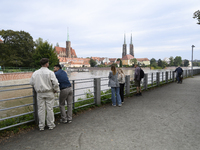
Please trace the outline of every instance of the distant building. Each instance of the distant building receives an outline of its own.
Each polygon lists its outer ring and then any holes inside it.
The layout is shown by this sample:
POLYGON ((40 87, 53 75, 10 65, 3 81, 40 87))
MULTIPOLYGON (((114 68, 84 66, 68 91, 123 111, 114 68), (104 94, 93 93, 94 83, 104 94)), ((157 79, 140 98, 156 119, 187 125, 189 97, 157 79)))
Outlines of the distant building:
POLYGON ((68 34, 68 38, 66 42, 66 48, 61 47, 57 46, 55 46, 55 49, 58 57, 60 58, 64 57, 69 58, 77 58, 77 57, 76 53, 74 49, 72 49, 71 45, 71 41, 69 41, 69 36, 68 34))
POLYGON ((127 51, 126 38, 124 33, 124 43, 122 49, 122 58, 127 55, 127 51))
POLYGON ((136 58, 138 63, 138 64, 143 65, 150 65, 150 60, 147 58, 136 58))
POLYGON ((0 43, 4 43, 3 42, 0 38, 0 43))
MULTIPOLYGON (((122 58, 127 55, 127 50, 126 37, 124 33, 124 43, 122 49, 122 58)), ((134 58, 134 47, 132 41, 132 35, 131 33, 130 48, 129 46, 130 50, 129 54, 133 56, 134 58)))
POLYGON ((128 54, 126 55, 122 58, 122 64, 125 65, 132 65, 131 61, 130 60, 135 58, 131 55, 129 54, 128 54))
POLYGON ((170 63, 170 59, 167 57, 166 57, 162 60, 165 61, 168 65, 170 63))

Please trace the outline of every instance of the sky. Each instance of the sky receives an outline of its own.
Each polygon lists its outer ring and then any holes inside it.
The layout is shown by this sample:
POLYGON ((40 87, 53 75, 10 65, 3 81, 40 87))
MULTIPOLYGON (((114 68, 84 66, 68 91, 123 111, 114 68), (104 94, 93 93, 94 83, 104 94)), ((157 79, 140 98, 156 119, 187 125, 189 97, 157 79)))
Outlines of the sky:
POLYGON ((134 52, 135 58, 148 58, 163 59, 166 57, 173 57, 180 56, 184 59, 191 60, 192 54, 192 45, 194 45, 193 54, 193 59, 200 59, 200 25, 197 24, 197 19, 193 19, 193 13, 198 10, 200 10, 200 0, 115 0, 33 0, 2 0, 0 4, 1 5, 0 14, 0 30, 6 30, 23 31, 27 32, 33 37, 34 41, 40 38, 47 41, 54 46, 58 43, 60 47, 66 47, 67 35, 69 33, 69 39, 71 42, 71 47, 76 50, 77 57, 97 57, 122 58, 122 46, 124 43, 124 34, 126 38, 127 50, 127 54, 129 54, 129 47, 131 35, 132 33, 132 40, 134 47, 134 52))

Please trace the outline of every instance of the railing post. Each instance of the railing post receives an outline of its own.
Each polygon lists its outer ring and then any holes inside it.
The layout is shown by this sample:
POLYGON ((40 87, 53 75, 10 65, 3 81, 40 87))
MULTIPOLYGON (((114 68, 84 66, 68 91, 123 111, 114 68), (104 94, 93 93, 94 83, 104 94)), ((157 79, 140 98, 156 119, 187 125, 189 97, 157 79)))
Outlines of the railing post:
POLYGON ((168 83, 168 72, 166 72, 165 77, 166 77, 165 82, 168 83))
POLYGON ((174 76, 175 78, 175 72, 173 70, 172 75, 172 79, 173 83, 175 80, 174 76))
POLYGON ((34 117, 35 123, 38 124, 39 123, 38 112, 37 99, 37 94, 33 86, 32 90, 33 94, 33 105, 34 117))
POLYGON ((100 83, 100 78, 94 78, 94 101, 96 105, 101 105, 101 85, 100 87, 101 83, 100 85, 101 81, 100 83))
POLYGON ((72 84, 73 92, 73 110, 75 110, 75 80, 72 80, 72 84))
POLYGON ((153 85, 154 82, 153 81, 153 72, 151 75, 152 87, 153 85))
POLYGON ((125 85, 126 95, 129 95, 130 93, 130 75, 126 75, 125 80, 125 85))
POLYGON ((187 78, 187 74, 188 70, 183 71, 185 72, 185 78, 187 78))
POLYGON ((147 90, 148 88, 148 74, 145 74, 144 77, 144 83, 143 86, 144 84, 144 89, 147 90))
POLYGON ((160 84, 160 72, 157 72, 156 75, 156 83, 158 87, 160 84))

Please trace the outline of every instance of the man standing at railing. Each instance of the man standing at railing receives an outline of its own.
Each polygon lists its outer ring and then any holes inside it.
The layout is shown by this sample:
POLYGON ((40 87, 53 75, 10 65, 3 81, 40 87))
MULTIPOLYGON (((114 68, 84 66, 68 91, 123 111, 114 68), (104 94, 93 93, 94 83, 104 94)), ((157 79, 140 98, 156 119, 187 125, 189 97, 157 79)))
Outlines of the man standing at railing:
POLYGON ((175 68, 177 69, 173 72, 178 72, 176 74, 176 78, 178 82, 176 83, 182 83, 182 77, 181 76, 183 72, 182 68, 179 66, 177 67, 179 68, 175 68))
POLYGON ((141 81, 140 74, 140 67, 138 67, 138 64, 135 64, 135 72, 134 77, 135 85, 137 88, 137 94, 136 92, 135 96, 141 96, 142 95, 141 91, 140 82, 141 81))
POLYGON ((59 104, 61 114, 61 118, 62 118, 61 122, 66 123, 71 123, 72 121, 72 104, 73 92, 71 87, 71 83, 70 83, 66 72, 62 70, 62 68, 59 64, 54 66, 54 70, 56 77, 58 80, 60 89, 59 104), (65 105, 65 101, 67 101, 67 114, 66 116, 65 105))
POLYGON ((37 93, 38 114, 39 120, 39 127, 40 131, 44 130, 45 124, 45 115, 46 113, 45 108, 46 106, 47 114, 47 125, 51 131, 55 127, 54 120, 55 122, 53 108, 54 104, 55 96, 54 98, 54 93, 59 91, 59 84, 57 79, 55 75, 52 71, 48 69, 49 65, 49 59, 47 58, 42 58, 40 61, 40 63, 42 67, 38 70, 34 72, 30 80, 30 83, 34 88, 37 93))

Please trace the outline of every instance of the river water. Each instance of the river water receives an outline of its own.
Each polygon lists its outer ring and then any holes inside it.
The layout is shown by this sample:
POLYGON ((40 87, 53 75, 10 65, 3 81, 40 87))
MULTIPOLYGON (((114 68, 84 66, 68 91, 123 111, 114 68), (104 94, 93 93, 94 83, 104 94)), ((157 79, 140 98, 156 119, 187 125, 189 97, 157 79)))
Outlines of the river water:
MULTIPOLYGON (((105 84, 108 84, 108 77, 110 70, 111 72, 110 68, 92 68, 94 69, 91 69, 87 72, 72 72, 68 70, 66 70, 67 73, 70 80, 70 81, 75 80, 74 88, 76 89, 75 92, 75 100, 76 102, 78 98, 83 98, 85 97, 85 93, 92 92, 93 92, 93 86, 94 86, 93 82, 93 78, 103 78, 100 84, 105 86, 101 86, 101 90, 106 90, 110 88, 105 84)), ((32 89, 26 89, 22 90, 19 90, 3 92, 0 93, 0 100, 2 99, 6 99, 16 97, 20 97, 30 95, 32 95, 32 89)), ((22 105, 33 103, 33 98, 31 97, 27 97, 29 98, 15 99, 17 100, 6 101, 0 102, 0 109, 22 105)), ((33 110, 32 106, 26 106, 28 107, 23 107, 9 110, 1 111, 0 112, 0 118, 19 114, 24 112, 31 111, 33 110)), ((176 68, 171 68, 160 70, 151 70, 148 68, 143 68, 144 72, 147 73, 170 71, 174 71, 175 69, 176 68)), ((130 75, 130 79, 133 80, 135 68, 123 68, 123 70, 126 75, 130 75)), ((19 79, 19 83, 16 81, 12 83, 11 85, 13 85, 13 83, 18 84, 29 84, 29 79, 24 79, 24 81, 20 80, 19 79)), ((9 87, 3 89, 8 89, 30 87, 30 85, 26 85, 28 86, 9 87)), ((58 101, 55 101, 55 105, 58 105, 58 101)), ((186 69, 190 69, 188 68, 183 68, 186 69)), ((2 87, 1 90, 3 90, 2 87)))

